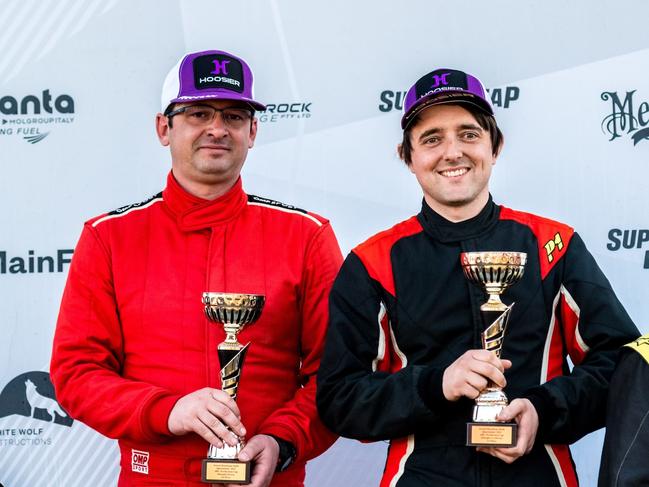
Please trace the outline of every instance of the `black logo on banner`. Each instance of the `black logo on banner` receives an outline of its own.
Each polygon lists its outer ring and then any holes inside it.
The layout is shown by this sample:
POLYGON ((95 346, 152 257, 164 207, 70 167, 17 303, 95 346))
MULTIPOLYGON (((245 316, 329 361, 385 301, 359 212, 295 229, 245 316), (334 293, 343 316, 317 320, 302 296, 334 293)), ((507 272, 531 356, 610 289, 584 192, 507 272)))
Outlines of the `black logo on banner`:
POLYGON ((283 102, 279 103, 266 103, 266 111, 260 111, 258 115, 259 121, 263 123, 268 122, 275 122, 298 119, 307 119, 312 117, 311 108, 312 102, 283 102))
POLYGON ((635 147, 639 142, 649 139, 649 104, 645 101, 638 104, 636 109, 634 97, 636 90, 626 92, 624 95, 619 95, 618 92, 603 92, 600 99, 610 102, 610 114, 604 117, 601 124, 602 131, 610 135, 609 142, 624 135, 629 135, 635 147))
POLYGON ((0 275, 9 274, 17 275, 24 274, 36 274, 59 273, 64 272, 65 266, 69 264, 73 253, 73 249, 58 249, 55 255, 37 255, 34 250, 28 250, 26 255, 16 255, 5 250, 0 250, 0 275))
POLYGON ((64 94, 53 96, 48 89, 42 91, 40 96, 30 94, 22 97, 16 97, 7 95, 0 97, 0 136, 18 136, 32 144, 39 142, 49 135, 52 128, 57 125, 72 124, 74 120, 75 106, 74 100, 70 95, 64 94))
MULTIPOLYGON (((519 99, 520 93, 520 88, 516 86, 508 86, 501 88, 495 88, 486 90, 490 97, 492 105, 499 108, 510 108, 512 103, 519 99)), ((380 103, 378 107, 381 112, 389 112, 395 110, 403 110, 403 105, 407 91, 383 90, 379 96, 380 103)), ((439 82, 443 83, 444 79, 439 77, 439 82)))
MULTIPOLYGON (((614 228, 609 231, 608 234, 609 243, 607 245, 607 249, 611 251, 642 249, 646 243, 649 248, 649 229, 622 229, 614 228)), ((649 269, 649 250, 646 250, 644 254, 644 260, 643 269, 649 269)))
POLYGON ((12 415, 18 415, 49 423, 54 423, 65 426, 70 427, 74 421, 60 405, 56 399, 53 386, 48 373, 37 371, 33 371, 19 375, 8 383, 0 394, 0 418, 12 415))

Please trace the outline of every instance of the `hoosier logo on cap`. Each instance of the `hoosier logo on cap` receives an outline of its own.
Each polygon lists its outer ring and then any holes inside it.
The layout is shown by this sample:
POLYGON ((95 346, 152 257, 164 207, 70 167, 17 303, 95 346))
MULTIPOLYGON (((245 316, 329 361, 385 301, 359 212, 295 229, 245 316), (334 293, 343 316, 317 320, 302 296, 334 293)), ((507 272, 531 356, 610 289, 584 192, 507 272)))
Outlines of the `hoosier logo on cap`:
POLYGON ((416 89, 417 99, 437 91, 456 90, 468 90, 467 78, 465 73, 455 70, 436 70, 421 78, 416 84, 416 89))
POLYGON ((244 91, 244 79, 243 68, 239 60, 223 54, 211 54, 197 57, 193 61, 194 84, 197 89, 225 89, 241 93, 244 91))

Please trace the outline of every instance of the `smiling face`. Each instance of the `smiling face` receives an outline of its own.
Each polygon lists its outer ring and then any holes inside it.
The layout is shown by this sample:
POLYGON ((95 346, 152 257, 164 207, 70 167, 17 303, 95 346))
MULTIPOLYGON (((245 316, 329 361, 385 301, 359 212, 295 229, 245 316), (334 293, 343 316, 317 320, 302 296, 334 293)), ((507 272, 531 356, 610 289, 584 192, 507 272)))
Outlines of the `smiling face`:
POLYGON ((477 215, 487 202, 489 195, 488 182, 497 157, 493 150, 489 132, 480 126, 472 114, 460 105, 441 104, 432 106, 422 111, 416 124, 411 130, 410 139, 412 150, 410 154, 411 161, 408 167, 416 177, 424 193, 425 200, 432 209, 450 221, 462 221, 477 215))
MULTIPOLYGON (((180 113, 173 117, 172 127, 167 117, 159 113, 156 120, 156 128, 161 145, 170 146, 173 174, 180 185, 191 194, 207 199, 213 199, 227 192, 237 180, 249 149, 253 147, 257 129, 257 120, 253 119, 240 128, 234 128, 225 124, 220 111, 209 124, 197 125, 187 119, 188 113, 180 113)), ((200 105, 208 105, 218 109, 248 106, 240 102, 221 100, 205 100, 200 105)), ((174 108, 180 108, 190 104, 177 104, 174 108)))

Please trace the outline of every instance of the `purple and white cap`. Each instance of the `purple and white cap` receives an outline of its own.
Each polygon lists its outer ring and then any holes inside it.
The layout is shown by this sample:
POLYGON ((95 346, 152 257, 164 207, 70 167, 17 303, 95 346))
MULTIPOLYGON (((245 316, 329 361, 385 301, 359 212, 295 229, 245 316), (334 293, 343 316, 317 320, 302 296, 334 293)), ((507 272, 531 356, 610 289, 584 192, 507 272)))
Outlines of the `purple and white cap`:
POLYGON ((266 107, 261 103, 254 100, 253 83, 253 75, 251 69, 242 59, 223 51, 211 50, 186 54, 171 70, 164 81, 161 97, 161 110, 163 114, 171 103, 182 103, 206 100, 234 100, 246 102, 256 110, 264 111, 266 107))
POLYGON ((448 69, 436 69, 419 79, 407 92, 404 104, 404 112, 401 122, 401 126, 404 130, 419 112, 432 105, 447 103, 465 103, 474 105, 490 115, 494 115, 493 108, 483 85, 476 77, 458 70, 448 69))

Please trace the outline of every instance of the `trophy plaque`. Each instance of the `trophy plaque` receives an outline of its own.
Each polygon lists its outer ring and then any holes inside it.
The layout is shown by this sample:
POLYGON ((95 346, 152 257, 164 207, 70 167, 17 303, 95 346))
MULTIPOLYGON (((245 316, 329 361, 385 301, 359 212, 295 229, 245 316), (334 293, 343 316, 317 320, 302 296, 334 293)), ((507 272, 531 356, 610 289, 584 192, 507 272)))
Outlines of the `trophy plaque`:
MULTIPOLYGON (((210 321, 222 324, 226 334, 226 340, 219 344, 217 348, 220 367, 222 390, 226 392, 232 399, 236 400, 240 377, 246 352, 250 344, 242 345, 237 341, 237 335, 245 326, 253 323, 260 317, 266 298, 262 295, 231 293, 222 293, 204 292, 203 299, 205 313, 210 321)), ((245 484, 250 483, 250 462, 241 462, 236 458, 245 444, 244 438, 239 438, 239 443, 234 446, 225 444, 220 448, 210 445, 207 456, 203 461, 202 468, 202 481, 206 483, 222 483, 245 484)))
MULTIPOLYGON (((500 358, 506 328, 514 304, 506 305, 501 301, 500 296, 507 288, 521 279, 523 275, 527 254, 520 252, 498 251, 485 251, 481 252, 464 252, 460 254, 461 264, 466 278, 484 290, 489 296, 488 301, 480 306, 482 320, 485 328, 481 335, 483 349, 491 351, 500 358)), ((511 447, 516 445, 517 437, 517 424, 513 422, 500 422, 495 418, 508 404, 508 399, 500 387, 490 381, 475 400, 472 422, 467 423, 467 445, 472 446, 501 447, 511 447)))

